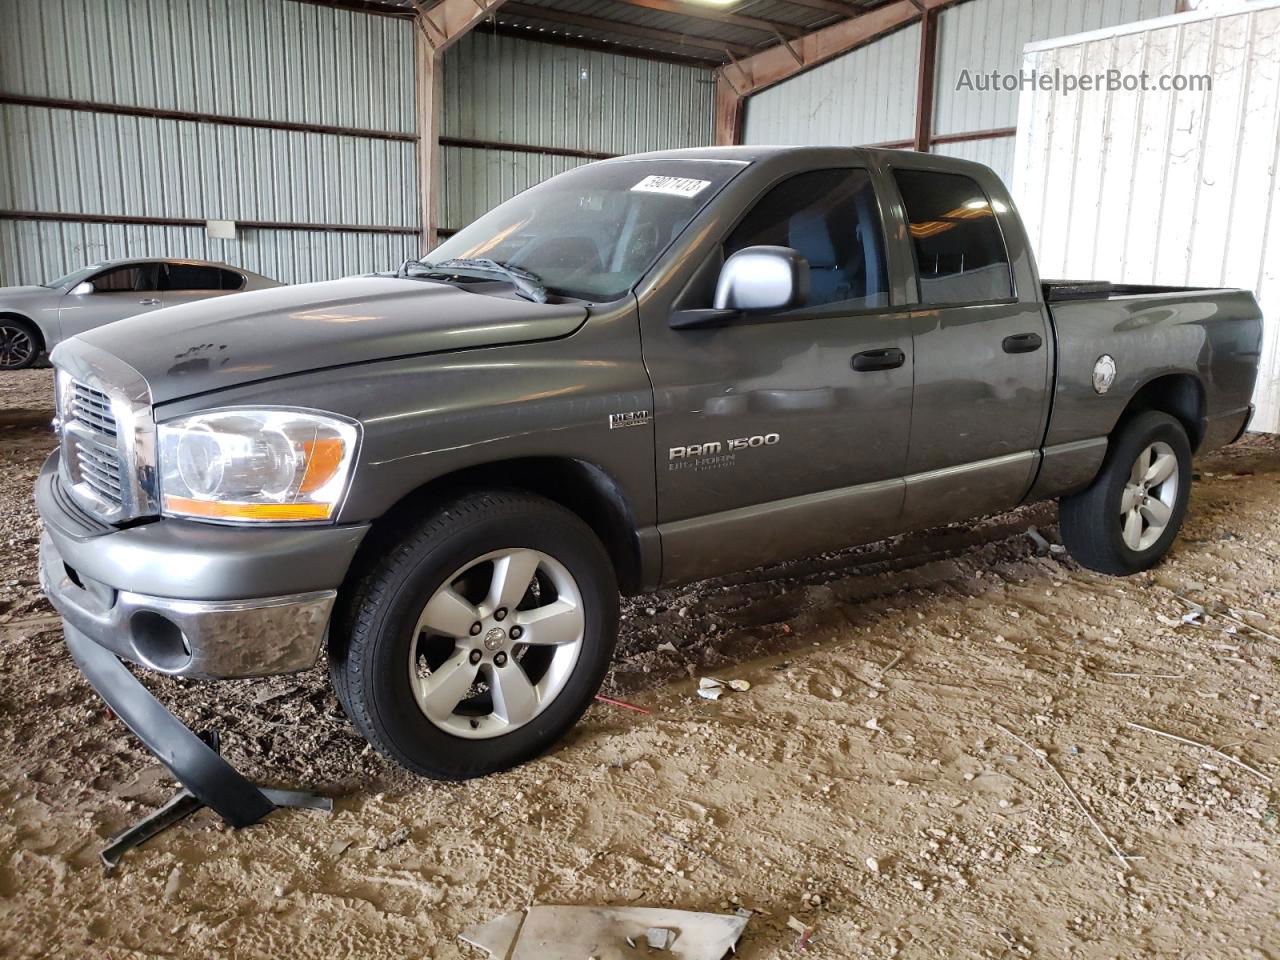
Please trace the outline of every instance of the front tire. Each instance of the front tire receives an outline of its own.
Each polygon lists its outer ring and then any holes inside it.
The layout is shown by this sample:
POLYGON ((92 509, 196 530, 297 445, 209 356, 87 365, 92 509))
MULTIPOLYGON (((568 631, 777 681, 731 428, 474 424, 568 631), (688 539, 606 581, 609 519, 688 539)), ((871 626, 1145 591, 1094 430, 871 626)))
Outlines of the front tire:
POLYGON ((547 750, 580 718, 599 688, 612 657, 618 622, 618 592, 614 571, 603 545, 577 516, 553 502, 527 494, 494 491, 463 496, 437 508, 391 545, 350 591, 336 618, 329 665, 341 703, 355 726, 379 751, 412 771, 439 780, 463 780, 513 767, 547 750))
POLYGON ((1059 508, 1062 539, 1070 554, 1083 566, 1106 574, 1131 575, 1151 568, 1165 556, 1177 534, 1185 515, 1191 483, 1191 448, 1184 426, 1170 415, 1147 410, 1124 423, 1114 435, 1101 471, 1087 490, 1061 499, 1059 508))

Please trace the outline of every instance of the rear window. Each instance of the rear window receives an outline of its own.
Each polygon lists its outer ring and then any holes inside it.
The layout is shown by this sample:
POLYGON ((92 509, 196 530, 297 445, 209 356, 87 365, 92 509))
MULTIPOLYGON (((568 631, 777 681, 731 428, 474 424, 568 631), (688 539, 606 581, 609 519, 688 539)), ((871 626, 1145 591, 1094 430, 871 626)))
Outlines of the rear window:
POLYGON ((894 175, 906 209, 918 272, 920 301, 925 304, 964 304, 1010 299, 1013 292, 1008 254, 989 199, 977 182, 963 175, 895 169, 894 175))
POLYGON ((243 284, 243 279, 240 275, 228 270, 209 266, 185 264, 167 264, 163 289, 176 291, 183 290, 205 291, 220 290, 239 290, 243 284))

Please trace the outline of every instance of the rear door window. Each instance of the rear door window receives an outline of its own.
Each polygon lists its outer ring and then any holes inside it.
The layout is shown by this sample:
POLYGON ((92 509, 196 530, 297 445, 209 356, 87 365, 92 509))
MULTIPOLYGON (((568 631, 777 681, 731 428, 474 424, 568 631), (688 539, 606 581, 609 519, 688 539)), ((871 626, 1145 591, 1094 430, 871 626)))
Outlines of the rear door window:
POLYGON ((783 181, 762 197, 728 237, 724 252, 726 257, 749 246, 770 245, 794 248, 810 265, 810 291, 805 307, 844 302, 855 308, 882 306, 889 302, 883 242, 874 189, 866 169, 827 169, 800 174, 783 181))
MULTIPOLYGON (((165 279, 163 289, 173 291, 214 291, 228 288, 223 285, 225 271, 214 267, 186 264, 166 264, 165 269, 165 279)), ((239 288, 238 282, 234 288, 239 288)))
POLYGON ((921 303, 932 305, 977 303, 1011 299, 1013 291, 1009 259, 1002 235, 989 199, 977 182, 964 175, 897 169, 894 175, 905 206, 916 260, 921 303))

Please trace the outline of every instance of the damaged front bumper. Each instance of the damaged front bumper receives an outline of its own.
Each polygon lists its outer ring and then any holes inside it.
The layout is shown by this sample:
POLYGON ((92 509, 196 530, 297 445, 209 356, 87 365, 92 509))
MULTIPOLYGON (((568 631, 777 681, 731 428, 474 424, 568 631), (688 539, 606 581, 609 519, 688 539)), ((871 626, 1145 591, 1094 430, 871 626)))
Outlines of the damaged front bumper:
POLYGON ((81 672, 110 708, 184 786, 167 805, 118 835, 102 853, 104 864, 113 868, 124 853, 200 807, 208 806, 232 827, 252 825, 280 806, 332 810, 332 801, 312 793, 263 787, 252 783, 220 756, 216 735, 197 736, 155 698, 121 660, 129 660, 170 675, 204 678, 261 676, 296 671, 313 666, 322 646, 337 590, 368 527, 249 530, 164 520, 127 528, 108 527, 82 511, 59 485, 56 453, 46 464, 37 482, 36 503, 45 527, 40 549, 40 579, 44 591, 63 619, 65 643, 81 672))
POLYGON ((61 486, 54 453, 38 478, 35 500, 45 527, 40 546, 41 587, 68 627, 117 656, 169 675, 209 679, 262 676, 301 671, 314 665, 323 644, 337 591, 368 526, 247 529, 165 519, 128 528, 107 527, 81 511, 61 486))

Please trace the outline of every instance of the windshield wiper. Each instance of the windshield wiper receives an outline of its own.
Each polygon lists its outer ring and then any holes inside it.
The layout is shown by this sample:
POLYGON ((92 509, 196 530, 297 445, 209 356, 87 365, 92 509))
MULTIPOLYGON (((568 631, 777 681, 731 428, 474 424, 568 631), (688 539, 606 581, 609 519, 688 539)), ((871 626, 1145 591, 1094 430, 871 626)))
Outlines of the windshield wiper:
POLYGON ((502 279, 511 283, 520 295, 534 302, 547 303, 547 292, 541 278, 531 272, 487 258, 454 258, 431 264, 410 260, 403 263, 397 275, 401 277, 442 277, 455 276, 502 279))

